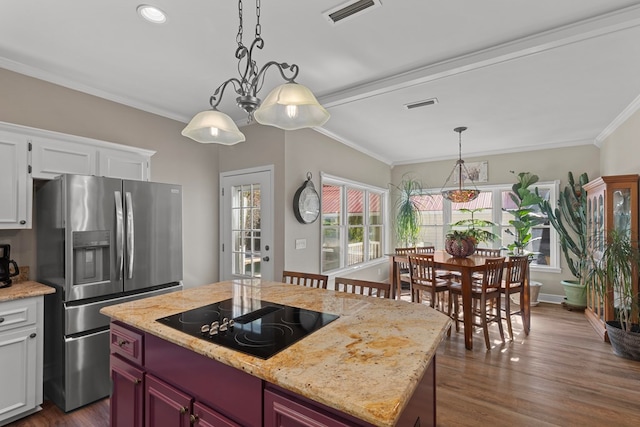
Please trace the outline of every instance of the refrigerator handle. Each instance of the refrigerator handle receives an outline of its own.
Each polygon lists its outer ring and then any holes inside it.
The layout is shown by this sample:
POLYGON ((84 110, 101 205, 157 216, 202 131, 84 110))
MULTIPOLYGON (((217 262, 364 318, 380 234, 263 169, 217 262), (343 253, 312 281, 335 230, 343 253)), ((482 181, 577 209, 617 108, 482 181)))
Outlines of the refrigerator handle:
POLYGON ((132 197, 130 192, 126 192, 125 195, 127 218, 127 237, 128 273, 128 279, 133 279, 134 259, 134 214, 133 210, 132 197))
POLYGON ((123 214, 122 197, 120 191, 115 191, 114 194, 115 199, 116 217, 116 255, 117 261, 116 280, 121 280, 120 276, 123 270, 123 263, 124 259, 123 252, 124 246, 123 223, 124 219, 123 214))

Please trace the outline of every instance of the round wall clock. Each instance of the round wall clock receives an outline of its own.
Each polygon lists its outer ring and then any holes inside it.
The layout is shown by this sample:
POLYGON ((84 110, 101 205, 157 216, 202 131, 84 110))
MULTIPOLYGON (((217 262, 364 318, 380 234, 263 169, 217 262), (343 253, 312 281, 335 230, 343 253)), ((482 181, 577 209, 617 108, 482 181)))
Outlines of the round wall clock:
POLYGON ((295 193, 293 201, 293 208, 296 218, 300 223, 309 224, 317 220, 320 210, 320 203, 319 196, 311 180, 312 175, 309 171, 307 174, 307 179, 299 189, 295 193))

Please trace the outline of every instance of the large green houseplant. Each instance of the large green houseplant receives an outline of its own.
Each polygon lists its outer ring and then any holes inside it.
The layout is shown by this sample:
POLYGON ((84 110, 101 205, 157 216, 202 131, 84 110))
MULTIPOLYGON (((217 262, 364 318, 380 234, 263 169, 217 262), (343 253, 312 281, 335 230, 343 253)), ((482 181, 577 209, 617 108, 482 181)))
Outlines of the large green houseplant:
MULTIPOLYGON (((586 293, 585 278, 589 261, 587 242, 587 221, 586 217, 587 203, 586 192, 583 187, 589 181, 587 173, 581 174, 576 182, 572 173, 568 171, 568 182, 560 194, 555 209, 548 201, 541 198, 539 205, 540 209, 547 217, 550 223, 557 232, 566 262, 576 280, 563 280, 562 284, 565 291, 566 303, 569 308, 585 309, 586 305, 586 293)), ((539 194, 536 187, 536 194, 539 194)))
POLYGON ((416 179, 410 174, 404 174, 399 185, 390 184, 396 190, 397 196, 395 206, 395 224, 396 242, 400 245, 407 247, 416 246, 419 237, 421 218, 421 209, 419 196, 423 196, 423 187, 422 182, 416 179))
POLYGON ((451 230, 450 235, 454 231, 458 231, 458 232, 474 238, 476 243, 489 242, 493 242, 500 237, 486 228, 492 228, 497 226, 494 222, 482 219, 476 218, 475 214, 483 210, 484 208, 469 209, 465 208, 460 208, 459 212, 465 213, 470 215, 470 217, 459 220, 450 224, 451 230))
POLYGON ((471 255, 475 250, 477 244, 483 242, 491 242, 499 238, 496 234, 485 228, 497 226, 493 222, 482 219, 475 218, 474 214, 482 210, 482 208, 472 209, 461 208, 460 212, 466 213, 470 214, 470 218, 465 218, 450 224, 450 231, 446 234, 445 245, 445 250, 455 257, 465 257, 471 255))
POLYGON ((512 184, 512 191, 508 194, 515 205, 515 208, 503 208, 503 210, 513 215, 514 219, 510 220, 509 223, 513 228, 513 232, 510 228, 504 231, 514 237, 514 241, 506 246, 510 253, 520 255, 532 252, 526 249, 529 244, 539 238, 533 238, 532 228, 545 222, 544 217, 537 212, 537 208, 541 200, 540 196, 529 188, 539 180, 538 176, 529 172, 522 172, 517 175, 516 183, 512 184))
POLYGON ((637 322, 640 314, 640 304, 636 280, 640 267, 640 254, 637 243, 631 241, 628 231, 608 230, 604 251, 591 258, 591 267, 587 277, 587 282, 589 286, 598 291, 602 298, 613 303, 616 321, 606 321, 606 328, 614 353, 619 356, 635 360, 640 360, 640 327, 637 322))

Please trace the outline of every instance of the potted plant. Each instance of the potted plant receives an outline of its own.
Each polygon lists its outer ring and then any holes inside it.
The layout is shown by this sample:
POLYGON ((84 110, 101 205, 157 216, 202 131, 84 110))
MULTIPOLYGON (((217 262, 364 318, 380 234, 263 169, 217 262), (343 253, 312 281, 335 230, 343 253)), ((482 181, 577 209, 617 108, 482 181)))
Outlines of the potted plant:
POLYGON ((404 174, 400 185, 392 185, 397 191, 398 195, 395 205, 396 211, 395 224, 396 240, 399 244, 403 244, 407 247, 416 246, 419 237, 421 218, 420 212, 421 210, 420 201, 418 197, 423 195, 423 188, 422 183, 414 178, 409 174, 404 174))
POLYGON ((474 253, 477 242, 476 238, 467 230, 453 230, 446 234, 445 245, 445 251, 454 257, 463 258, 471 255, 474 253))
POLYGON ((602 252, 594 253, 590 260, 591 267, 587 277, 587 283, 600 294, 605 301, 612 301, 616 320, 606 322, 606 330, 614 352, 618 356, 635 360, 640 360, 640 327, 638 323, 638 317, 640 313, 640 307, 638 291, 634 285, 634 280, 640 270, 640 254, 638 250, 637 242, 632 242, 627 231, 609 230, 607 236, 607 241, 602 252))
POLYGON ((476 242, 476 244, 486 242, 492 242, 500 237, 491 231, 486 229, 488 227, 494 227, 497 225, 491 221, 475 218, 475 214, 483 210, 483 208, 470 209, 462 208, 458 210, 461 212, 470 214, 470 218, 465 218, 450 224, 451 230, 460 230, 461 227, 464 227, 463 231, 468 235, 474 238, 476 242))
POLYGON ((526 253, 533 254, 533 252, 527 252, 526 247, 532 242, 540 238, 533 238, 531 229, 535 226, 544 223, 545 219, 535 210, 542 199, 535 192, 531 191, 530 186, 536 183, 540 179, 537 175, 526 172, 522 172, 517 175, 517 181, 512 187, 512 192, 508 193, 516 208, 504 208, 502 209, 515 217, 508 222, 515 230, 506 229, 505 232, 510 235, 514 236, 514 241, 506 246, 510 253, 517 255, 521 255, 526 253))
MULTIPOLYGON (((567 308, 583 309, 587 306, 586 295, 586 288, 584 279, 587 273, 586 269, 589 262, 587 243, 587 222, 586 218, 587 202, 586 192, 582 187, 589 181, 587 173, 580 175, 576 183, 572 173, 568 171, 568 182, 560 194, 555 209, 551 206, 549 202, 541 197, 539 205, 540 209, 546 216, 558 234, 562 250, 567 264, 576 280, 565 280, 561 281, 564 288, 567 308)), ((535 194, 539 195, 537 187, 535 194)))

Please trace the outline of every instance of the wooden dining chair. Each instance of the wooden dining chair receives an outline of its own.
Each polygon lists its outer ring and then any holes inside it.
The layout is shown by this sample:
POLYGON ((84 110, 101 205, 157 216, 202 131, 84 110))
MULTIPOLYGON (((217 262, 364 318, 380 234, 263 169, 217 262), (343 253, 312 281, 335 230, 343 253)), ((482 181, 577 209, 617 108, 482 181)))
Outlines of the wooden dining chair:
POLYGON ((290 271, 283 271, 283 275, 282 282, 294 284, 309 287, 316 288, 327 289, 328 279, 327 275, 300 272, 290 271))
POLYGON ((523 293, 529 259, 527 254, 522 256, 510 256, 507 261, 506 276, 502 282, 501 291, 505 298, 503 311, 504 311, 511 340, 513 340, 513 334, 511 316, 520 315, 524 323, 524 313, 522 309, 524 302, 524 297, 523 293), (520 293, 520 302, 518 310, 512 311, 510 296, 516 293, 520 293))
POLYGON ((391 284, 389 283, 377 282, 365 280, 340 277, 335 277, 335 290, 337 291, 369 296, 390 299, 391 297, 391 284))
POLYGON ((485 248, 476 248, 474 254, 475 255, 487 257, 500 257, 501 253, 501 249, 485 248))
MULTIPOLYGON (((498 258, 489 258, 485 260, 485 267, 482 273, 482 279, 480 283, 473 281, 471 290, 472 296, 472 303, 474 320, 471 324, 483 328, 485 342, 488 350, 491 348, 489 339, 488 328, 488 324, 492 322, 497 322, 501 338, 503 343, 505 342, 503 328, 501 320, 501 291, 503 271, 505 262, 505 257, 498 258), (475 317, 479 317, 479 322, 475 321, 475 317)), ((449 286, 449 312, 451 313, 451 306, 453 303, 453 316, 456 326, 456 331, 459 331, 459 302, 458 297, 462 295, 462 285, 453 281, 449 286)))
MULTIPOLYGON (((408 256, 410 267, 410 275, 411 297, 412 302, 422 303, 424 299, 425 294, 429 296, 430 306, 439 310, 445 312, 445 301, 441 297, 448 293, 450 281, 437 278, 433 254, 409 254, 408 256)), ((447 308, 451 307, 447 302, 447 308)), ((447 309, 447 315, 451 312, 447 309)))
POLYGON ((415 248, 415 253, 424 254, 433 254, 435 251, 435 246, 419 246, 415 248))
MULTIPOLYGON (((401 283, 401 286, 406 289, 410 288, 409 265, 408 261, 396 261, 397 269, 397 278, 396 276, 397 283, 401 283)), ((401 247, 399 248, 395 248, 395 254, 400 255, 406 255, 410 253, 415 253, 416 247, 401 247)))

